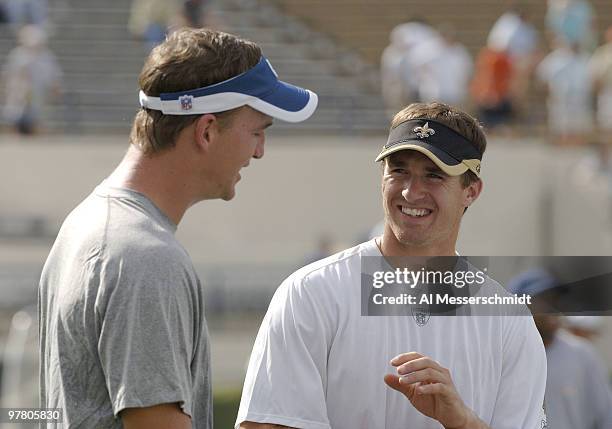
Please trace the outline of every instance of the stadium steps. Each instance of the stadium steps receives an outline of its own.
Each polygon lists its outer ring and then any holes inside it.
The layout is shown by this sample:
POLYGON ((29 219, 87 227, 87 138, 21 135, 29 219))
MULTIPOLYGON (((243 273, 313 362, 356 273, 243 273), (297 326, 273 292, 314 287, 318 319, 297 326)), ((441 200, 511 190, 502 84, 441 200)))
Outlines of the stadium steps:
MULTIPOLYGON (((92 0, 49 0, 49 7, 53 30, 49 43, 64 72, 64 94, 61 100, 52 101, 45 111, 45 122, 50 129, 60 132, 109 132, 126 133, 137 110, 137 78, 147 53, 142 43, 134 39, 127 29, 131 3, 124 0, 107 0, 102 8, 100 3, 92 0)), ((252 0, 216 0, 210 5, 224 30, 256 41, 273 64, 281 79, 312 89, 320 95, 320 107, 310 120, 300 124, 286 124, 278 121, 275 130, 305 130, 324 133, 381 132, 387 125, 378 91, 376 69, 366 64, 353 52, 343 49, 294 18, 281 13, 275 6, 252 0)), ((0 58, 5 58, 15 42, 8 29, 0 27, 0 58)))

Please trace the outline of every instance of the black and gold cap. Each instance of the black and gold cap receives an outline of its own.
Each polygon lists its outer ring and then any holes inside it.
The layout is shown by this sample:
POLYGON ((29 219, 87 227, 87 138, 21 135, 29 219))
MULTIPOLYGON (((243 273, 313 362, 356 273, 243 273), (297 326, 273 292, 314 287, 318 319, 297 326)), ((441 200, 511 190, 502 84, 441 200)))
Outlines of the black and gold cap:
POLYGON ((434 162, 445 173, 452 176, 458 176, 469 170, 480 177, 482 154, 473 143, 452 129, 437 121, 425 118, 407 120, 391 130, 387 142, 375 161, 380 161, 391 154, 403 150, 414 150, 424 154, 434 162))

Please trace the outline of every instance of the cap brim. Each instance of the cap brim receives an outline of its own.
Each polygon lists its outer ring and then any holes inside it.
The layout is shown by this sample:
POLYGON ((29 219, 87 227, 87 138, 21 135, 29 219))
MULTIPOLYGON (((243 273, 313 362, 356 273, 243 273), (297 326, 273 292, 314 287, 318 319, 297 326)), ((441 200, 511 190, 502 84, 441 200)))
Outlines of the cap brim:
POLYGON ((404 150, 415 150, 425 155, 439 167, 442 171, 451 176, 457 176, 463 174, 468 170, 468 166, 454 158, 445 152, 438 148, 425 142, 419 141, 408 141, 408 142, 397 144, 381 152, 375 160, 377 162, 383 159, 393 153, 404 150))
POLYGON ((253 108, 263 113, 278 119, 289 122, 300 122, 309 118, 314 112, 318 103, 318 97, 314 92, 279 80, 278 83, 273 91, 248 103, 253 108))

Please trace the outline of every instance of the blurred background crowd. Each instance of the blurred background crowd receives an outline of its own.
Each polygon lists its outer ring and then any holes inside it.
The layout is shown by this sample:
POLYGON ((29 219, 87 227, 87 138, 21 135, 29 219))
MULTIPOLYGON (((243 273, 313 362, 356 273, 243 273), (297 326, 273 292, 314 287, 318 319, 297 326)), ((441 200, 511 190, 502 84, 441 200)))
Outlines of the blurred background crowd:
POLYGON ((450 23, 434 26, 422 17, 416 17, 395 27, 390 34, 390 43, 383 53, 381 61, 382 89, 386 106, 391 113, 408 102, 439 100, 471 108, 492 133, 516 133, 527 128, 529 132, 544 126, 543 115, 538 113, 545 105, 547 112, 549 138, 558 145, 578 145, 596 141, 603 144, 610 138, 612 123, 612 68, 612 27, 601 27, 601 37, 598 29, 595 10, 587 0, 548 0, 543 23, 537 26, 530 5, 518 3, 506 11, 494 21, 484 43, 474 58, 458 38, 458 29, 450 23))
MULTIPOLYGON (((460 106, 480 118, 490 139, 484 162, 485 193, 465 217, 459 252, 476 255, 612 255, 612 162, 609 154, 612 143, 612 3, 608 0, 469 1, 439 0, 109 0, 0 0, 0 233, 0 406, 35 406, 37 385, 36 291, 39 272, 63 218, 113 168, 125 151, 131 121, 138 107, 138 74, 148 52, 172 30, 182 26, 217 28, 257 41, 281 78, 314 90, 320 97, 319 108, 310 120, 297 125, 275 124, 269 135, 266 156, 239 187, 236 201, 204 203, 188 214, 177 234, 193 258, 206 289, 208 318, 211 330, 218 428, 230 427, 256 329, 274 290, 293 269, 380 233, 379 172, 372 160, 385 140, 391 115, 410 102, 437 100, 460 106)), ((558 318, 540 327, 564 334, 555 355, 573 356, 574 367, 597 367, 600 372, 576 373, 577 378, 601 374, 609 393, 608 377, 612 368, 612 324, 609 316, 592 318, 558 318), (590 337, 586 340, 565 337, 583 332, 590 337)), ((577 411, 570 407, 555 408, 572 414, 551 419, 598 418, 596 428, 610 428, 598 401, 575 401, 586 398, 576 386, 553 384, 562 401, 585 404, 577 411)), ((568 367, 551 365, 562 375, 568 367)))

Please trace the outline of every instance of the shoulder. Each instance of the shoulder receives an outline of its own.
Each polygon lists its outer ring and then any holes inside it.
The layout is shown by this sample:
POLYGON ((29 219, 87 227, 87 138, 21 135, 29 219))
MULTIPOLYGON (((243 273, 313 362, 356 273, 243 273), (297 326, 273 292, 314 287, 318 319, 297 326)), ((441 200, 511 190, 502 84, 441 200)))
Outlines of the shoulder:
POLYGON ((359 285, 361 277, 361 264, 363 256, 375 256, 376 247, 373 240, 353 247, 307 265, 294 272, 283 281, 277 290, 270 305, 271 308, 283 307, 287 305, 301 307, 308 303, 319 308, 326 307, 332 308, 338 303, 349 297, 359 285))
POLYGON ((294 285, 294 287, 325 284, 331 286, 338 282, 345 281, 353 276, 359 276, 361 271, 361 258, 365 256, 374 256, 371 247, 375 245, 373 241, 368 241, 307 265, 296 271, 287 278, 284 283, 294 285))
POLYGON ((144 202, 118 190, 113 194, 101 185, 94 190, 67 218, 63 226, 70 241, 77 242, 82 241, 98 243, 102 257, 110 261, 125 263, 139 263, 141 269, 154 265, 166 266, 183 263, 190 260, 187 253, 177 240, 172 226, 155 213, 148 202, 144 202))

